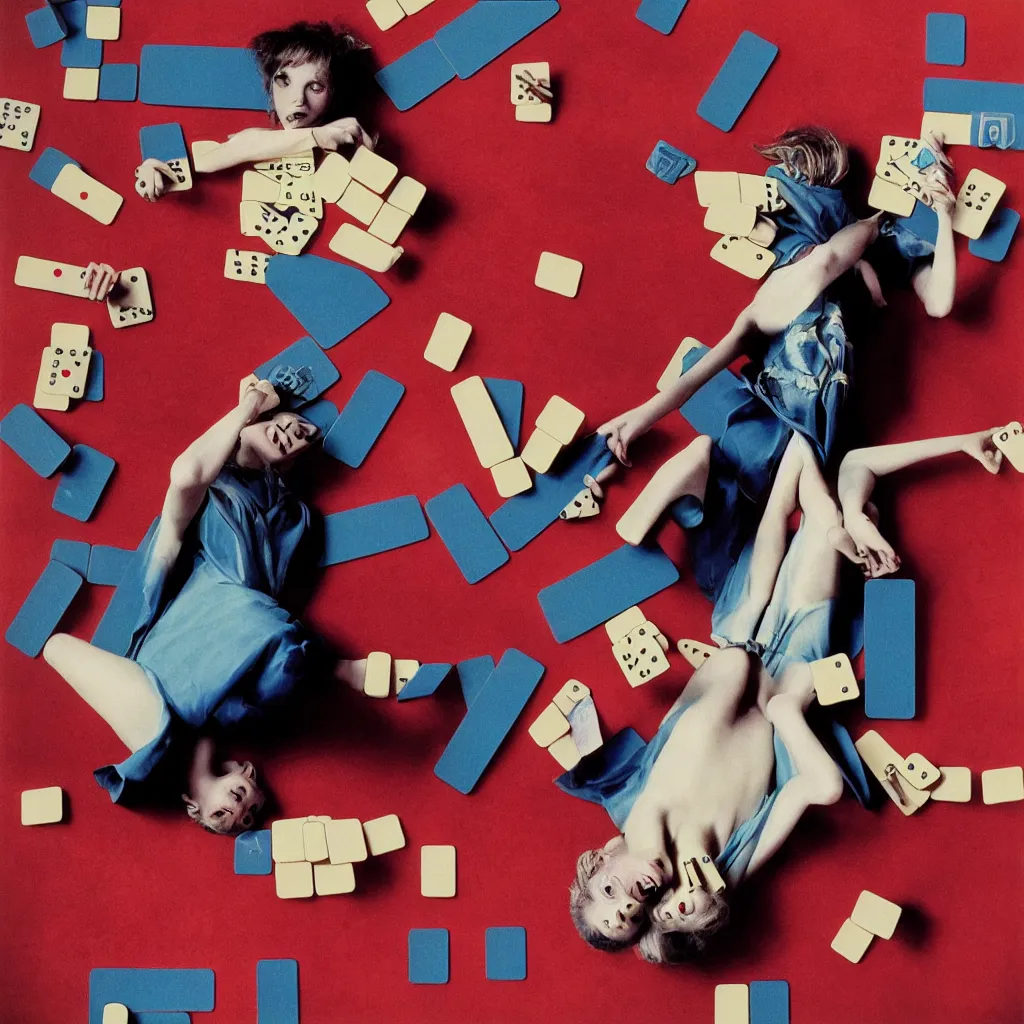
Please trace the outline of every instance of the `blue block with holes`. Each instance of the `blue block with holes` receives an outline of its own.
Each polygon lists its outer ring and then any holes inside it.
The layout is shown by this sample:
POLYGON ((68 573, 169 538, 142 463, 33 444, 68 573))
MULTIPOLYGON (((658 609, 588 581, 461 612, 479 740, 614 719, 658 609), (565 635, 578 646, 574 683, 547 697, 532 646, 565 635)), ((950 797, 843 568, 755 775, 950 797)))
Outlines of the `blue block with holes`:
POLYGON ((778 53, 777 46, 749 31, 744 31, 739 37, 722 67, 704 94, 697 108, 697 116, 723 131, 730 131, 757 89, 778 53))

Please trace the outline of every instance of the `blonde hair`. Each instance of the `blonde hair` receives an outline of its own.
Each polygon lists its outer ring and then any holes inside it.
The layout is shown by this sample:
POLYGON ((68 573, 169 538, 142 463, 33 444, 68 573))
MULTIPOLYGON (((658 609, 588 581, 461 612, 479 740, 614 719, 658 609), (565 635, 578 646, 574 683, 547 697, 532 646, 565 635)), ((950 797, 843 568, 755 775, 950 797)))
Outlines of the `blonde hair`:
POLYGON ((782 164, 787 174, 792 177, 804 177, 810 185, 833 187, 844 178, 850 168, 847 148, 830 130, 819 126, 806 126, 788 130, 768 144, 754 147, 756 151, 769 160, 782 164))
POLYGON ((569 892, 570 914, 579 936, 592 947, 601 951, 617 952, 636 944, 639 932, 626 939, 612 939, 592 927, 585 918, 585 911, 594 902, 588 885, 603 861, 605 854, 602 849, 584 851, 577 860, 575 877, 570 885, 569 892))

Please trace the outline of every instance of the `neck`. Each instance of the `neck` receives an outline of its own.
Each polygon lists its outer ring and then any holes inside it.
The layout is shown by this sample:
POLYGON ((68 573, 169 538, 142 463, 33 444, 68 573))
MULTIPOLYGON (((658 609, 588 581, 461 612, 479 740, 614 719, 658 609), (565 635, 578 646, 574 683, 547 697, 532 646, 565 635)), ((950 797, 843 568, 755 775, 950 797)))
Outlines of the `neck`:
POLYGON ((235 462, 240 468, 252 470, 261 470, 266 468, 263 462, 256 451, 241 437, 233 454, 233 458, 235 462))
POLYGON ((215 747, 213 740, 209 737, 201 737, 197 742, 193 754, 188 775, 188 780, 191 793, 197 794, 209 780, 215 777, 213 769, 213 762, 215 747))

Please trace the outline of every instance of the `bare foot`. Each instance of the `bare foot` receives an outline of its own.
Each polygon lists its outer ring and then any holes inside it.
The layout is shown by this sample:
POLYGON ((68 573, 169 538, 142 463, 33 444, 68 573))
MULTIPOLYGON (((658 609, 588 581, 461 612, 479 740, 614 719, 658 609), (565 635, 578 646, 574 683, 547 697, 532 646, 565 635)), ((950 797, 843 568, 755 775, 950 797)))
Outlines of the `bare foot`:
POLYGON ((692 495, 703 502, 710 465, 711 439, 702 435, 660 467, 616 525, 616 530, 620 537, 632 545, 639 545, 668 506, 684 495, 692 495))
POLYGON ((1003 458, 1003 453, 994 446, 992 436, 1002 428, 994 428, 972 435, 963 445, 962 450, 976 460, 991 474, 998 474, 1003 458))
POLYGON ((829 529, 827 533, 828 543, 837 551, 851 562, 859 567, 865 576, 870 577, 871 573, 870 566, 866 554, 862 555, 850 534, 843 526, 836 526, 829 529))
POLYGON ((345 683, 358 692, 363 692, 366 667, 366 659, 354 660, 346 660, 340 659, 335 663, 334 676, 338 681, 345 683))
POLYGON ((891 545, 885 539, 877 528, 878 514, 874 505, 867 502, 863 512, 844 521, 845 530, 853 541, 858 558, 866 559, 867 566, 864 574, 870 578, 875 578, 896 572, 900 568, 901 562, 891 545))

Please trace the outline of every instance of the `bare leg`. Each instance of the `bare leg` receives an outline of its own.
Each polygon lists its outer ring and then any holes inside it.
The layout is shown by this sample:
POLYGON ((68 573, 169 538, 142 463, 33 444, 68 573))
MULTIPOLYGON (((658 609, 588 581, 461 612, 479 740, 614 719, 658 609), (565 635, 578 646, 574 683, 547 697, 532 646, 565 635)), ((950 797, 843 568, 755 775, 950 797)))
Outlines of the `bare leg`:
POLYGON ((750 685, 752 672, 760 670, 760 661, 742 648, 732 647, 715 653, 695 671, 665 716, 666 719, 683 703, 689 703, 699 699, 721 701, 725 713, 733 718, 750 685))
POLYGON ((661 515, 670 504, 685 495, 691 495, 703 502, 708 478, 712 443, 709 437, 701 435, 660 467, 615 526, 620 537, 632 545, 639 545, 661 515))
POLYGON ((866 559, 871 570, 870 575, 881 575, 898 570, 899 560, 891 546, 879 531, 871 515, 873 508, 868 500, 878 477, 889 474, 926 460, 961 451, 975 459, 990 473, 998 473, 1003 455, 993 444, 991 438, 997 427, 985 431, 854 450, 844 457, 838 476, 838 494, 842 508, 845 528, 855 544, 859 556, 866 559))
POLYGON ((107 723, 133 754, 156 737, 165 706, 163 700, 142 668, 131 660, 111 654, 69 634, 56 634, 47 641, 43 651, 44 658, 107 723))

